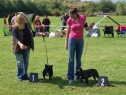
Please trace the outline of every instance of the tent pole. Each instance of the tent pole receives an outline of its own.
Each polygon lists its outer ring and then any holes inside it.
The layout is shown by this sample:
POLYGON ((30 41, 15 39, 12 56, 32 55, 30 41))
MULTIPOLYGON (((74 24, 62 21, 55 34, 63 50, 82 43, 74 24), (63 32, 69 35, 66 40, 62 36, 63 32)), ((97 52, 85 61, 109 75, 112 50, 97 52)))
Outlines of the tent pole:
POLYGON ((104 16, 101 20, 94 25, 95 26, 96 26, 108 16, 104 16))
POLYGON ((113 21, 118 25, 121 25, 118 23, 110 17, 108 15, 107 17, 109 18, 113 21))
POLYGON ((107 15, 105 15, 101 20, 94 25, 94 28, 96 26, 107 17, 117 24, 117 25, 121 25, 118 23, 109 16, 107 15))

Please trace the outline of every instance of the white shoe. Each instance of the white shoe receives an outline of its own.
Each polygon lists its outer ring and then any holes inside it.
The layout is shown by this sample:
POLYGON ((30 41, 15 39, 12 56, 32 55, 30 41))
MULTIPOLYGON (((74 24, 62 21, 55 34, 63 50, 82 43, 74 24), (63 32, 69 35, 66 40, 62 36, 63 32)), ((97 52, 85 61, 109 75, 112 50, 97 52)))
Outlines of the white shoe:
POLYGON ((85 79, 82 79, 82 82, 85 82, 85 79))
POLYGON ((69 80, 68 83, 68 84, 72 84, 73 82, 73 80, 69 80))

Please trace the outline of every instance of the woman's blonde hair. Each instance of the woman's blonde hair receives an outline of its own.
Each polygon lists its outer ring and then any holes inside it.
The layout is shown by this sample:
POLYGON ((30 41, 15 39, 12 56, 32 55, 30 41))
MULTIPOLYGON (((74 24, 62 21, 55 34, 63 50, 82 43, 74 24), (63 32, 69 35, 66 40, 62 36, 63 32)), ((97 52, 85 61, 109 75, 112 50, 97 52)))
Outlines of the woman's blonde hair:
POLYGON ((35 21, 38 17, 39 19, 39 15, 38 14, 35 18, 35 21))
POLYGON ((14 22, 13 28, 14 27, 20 30, 21 30, 25 28, 25 24, 27 21, 26 20, 26 16, 25 18, 24 14, 18 14, 15 19, 14 22))

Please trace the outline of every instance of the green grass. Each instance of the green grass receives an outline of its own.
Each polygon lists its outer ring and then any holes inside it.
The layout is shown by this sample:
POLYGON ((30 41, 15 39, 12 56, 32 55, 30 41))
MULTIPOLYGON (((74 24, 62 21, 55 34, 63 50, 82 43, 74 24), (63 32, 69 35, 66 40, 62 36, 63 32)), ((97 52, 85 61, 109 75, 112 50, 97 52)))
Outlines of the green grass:
MULTIPOLYGON (((96 68, 98 71, 100 76, 108 76, 108 79, 110 84, 116 86, 114 87, 110 86, 106 87, 98 87, 98 81, 94 82, 93 78, 89 78, 89 85, 88 87, 84 81, 84 83, 80 83, 80 81, 75 81, 73 84, 69 85, 68 82, 66 75, 67 74, 68 56, 67 50, 66 50, 64 46, 65 44, 65 38, 58 37, 52 38, 45 37, 48 52, 49 64, 53 65, 54 74, 52 80, 48 80, 47 76, 45 81, 42 76, 42 71, 46 63, 46 59, 45 44, 42 39, 42 37, 36 37, 34 38, 35 42, 35 47, 34 54, 31 50, 30 59, 28 73, 28 74, 31 72, 35 72, 39 74, 39 82, 37 83, 31 83, 27 81, 18 82, 16 78, 16 62, 13 52, 12 54, 11 43, 11 37, 9 36, 3 36, 2 26, 1 28, 0 26, 0 95, 126 95, 126 76, 125 72, 126 64, 126 50, 125 46, 126 42, 126 37, 117 37, 116 32, 114 38, 105 37, 103 36, 103 32, 101 30, 101 34, 102 34, 100 38, 91 38, 84 36, 85 40, 84 53, 83 51, 82 62, 82 67, 83 69, 96 68), (86 54, 85 55, 85 51, 86 49, 86 54)), ((61 23, 59 18, 57 17, 50 17, 52 24, 60 25, 61 23)), ((88 22, 95 20, 96 23, 98 19, 100 19, 98 16, 97 18, 91 17, 87 18, 88 22)), ((110 25, 115 23, 104 21, 100 24, 103 25, 110 24, 110 25)), ((125 24, 120 21, 120 17, 114 17, 115 20, 121 24, 125 24)), ((3 19, 1 17, 0 22, 3 23, 3 19)), ((52 30, 56 30, 53 27, 52 30)), ((102 26, 101 29, 103 28, 102 26)), ((116 26, 115 29, 117 28, 116 26)))

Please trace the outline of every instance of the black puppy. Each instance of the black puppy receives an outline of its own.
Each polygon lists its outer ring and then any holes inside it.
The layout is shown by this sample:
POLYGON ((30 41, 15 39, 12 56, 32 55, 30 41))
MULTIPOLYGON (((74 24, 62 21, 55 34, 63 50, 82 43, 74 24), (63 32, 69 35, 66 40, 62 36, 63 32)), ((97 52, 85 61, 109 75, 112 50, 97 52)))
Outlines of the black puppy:
POLYGON ((98 80, 99 75, 96 69, 95 69, 82 70, 82 69, 81 67, 79 71, 78 69, 77 72, 75 74, 76 76, 81 78, 81 83, 83 80, 84 79, 85 79, 87 84, 88 84, 88 78, 93 76, 94 80, 96 80, 96 76, 98 80))
POLYGON ((53 65, 48 65, 46 64, 44 69, 43 72, 43 76, 45 80, 45 76, 49 76, 49 81, 53 75, 53 67, 52 69, 53 65))

